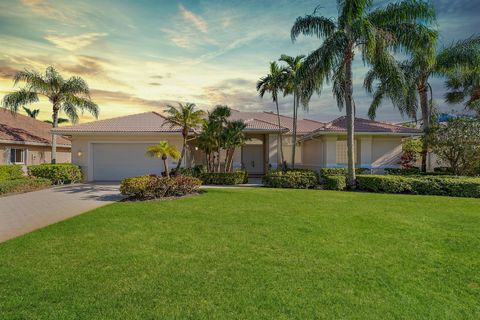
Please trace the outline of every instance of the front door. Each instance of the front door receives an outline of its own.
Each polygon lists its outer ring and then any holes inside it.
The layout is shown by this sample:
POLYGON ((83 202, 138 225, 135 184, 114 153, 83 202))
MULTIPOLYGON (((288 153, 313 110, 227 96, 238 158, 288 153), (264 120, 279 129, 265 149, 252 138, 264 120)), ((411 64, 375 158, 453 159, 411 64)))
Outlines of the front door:
POLYGON ((245 145, 242 149, 242 160, 245 170, 250 174, 264 174, 264 154, 263 145, 245 145))

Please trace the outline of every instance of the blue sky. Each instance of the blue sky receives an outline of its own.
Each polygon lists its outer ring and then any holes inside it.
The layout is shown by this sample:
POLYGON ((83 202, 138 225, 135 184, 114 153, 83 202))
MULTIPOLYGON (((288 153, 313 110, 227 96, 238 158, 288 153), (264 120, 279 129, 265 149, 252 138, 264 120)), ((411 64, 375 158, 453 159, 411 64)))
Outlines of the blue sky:
MULTIPOLYGON (((40 71, 52 64, 66 75, 79 75, 88 81, 92 90, 92 96, 101 108, 100 119, 152 110, 159 111, 168 103, 193 101, 205 110, 216 104, 226 104, 236 109, 254 111, 273 110, 270 98, 259 99, 255 90, 255 82, 268 71, 268 63, 277 59, 283 53, 291 55, 306 54, 321 44, 318 39, 303 37, 293 44, 288 36, 295 17, 309 13, 320 3, 322 15, 334 17, 336 13, 336 1, 165 1, 100 1, 3 0, 0 5, 0 97, 14 89, 10 77, 17 70, 32 68, 40 71)), ((478 0, 450 1, 432 1, 437 10, 439 28, 441 32, 440 47, 469 36, 480 29, 478 14, 480 7, 478 0)), ((329 87, 325 87, 321 96, 312 99, 307 117, 322 120, 330 120, 342 114, 337 108, 329 87)), ((361 85, 366 68, 358 61, 354 66, 355 84, 355 97, 358 115, 365 117, 371 98, 365 94, 361 85)), ((386 103, 379 112, 379 120, 402 121, 401 116, 386 103)), ((451 110, 452 106, 445 105, 442 100, 443 90, 442 80, 433 80, 435 96, 441 110, 451 110)), ((41 110, 40 118, 47 119, 50 115, 48 102, 42 101, 37 105, 41 110)), ((281 99, 281 109, 284 114, 291 114, 291 97, 281 99)), ((375 5, 384 5, 390 1, 375 1, 375 5)), ((92 120, 86 115, 81 121, 92 120)))

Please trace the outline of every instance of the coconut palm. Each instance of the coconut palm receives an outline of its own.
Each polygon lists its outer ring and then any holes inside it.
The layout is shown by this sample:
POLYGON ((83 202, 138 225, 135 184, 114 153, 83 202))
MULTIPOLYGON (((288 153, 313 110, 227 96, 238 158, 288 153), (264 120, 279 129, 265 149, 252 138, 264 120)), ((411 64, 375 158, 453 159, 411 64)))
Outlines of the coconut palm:
POLYGON ((291 30, 291 37, 294 42, 301 35, 316 36, 323 41, 320 47, 309 54, 300 73, 306 78, 319 77, 328 82, 333 81, 333 93, 341 110, 346 106, 347 125, 348 167, 348 184, 350 188, 355 188, 354 151, 354 126, 355 108, 352 81, 353 77, 352 66, 356 52, 361 55, 363 62, 368 65, 375 65, 377 69, 396 77, 401 77, 391 51, 403 49, 407 51, 420 47, 433 36, 426 25, 435 21, 435 14, 433 8, 426 2, 414 0, 409 0, 390 4, 385 7, 377 7, 373 9, 373 0, 337 0, 338 16, 336 20, 318 14, 318 6, 312 14, 297 18, 291 30))
POLYGON ((169 156, 174 159, 180 159, 180 153, 174 145, 170 145, 167 141, 161 141, 156 145, 147 147, 146 155, 152 157, 161 158, 163 162, 165 175, 166 177, 170 177, 167 160, 169 156))
POLYGON ((29 117, 36 119, 36 118, 38 115, 40 111, 40 109, 31 109, 24 106, 22 107, 23 109, 29 117))
POLYGON ((178 103, 178 107, 167 105, 169 109, 165 112, 167 113, 166 122, 172 126, 178 126, 182 128, 183 145, 182 148, 181 155, 176 168, 178 170, 180 167, 183 159, 186 155, 187 141, 188 136, 192 130, 194 130, 200 125, 204 122, 205 111, 199 110, 195 110, 196 105, 192 103, 185 103, 187 104, 178 103))
POLYGON ((283 90, 285 86, 286 76, 286 68, 280 66, 275 62, 270 62, 270 73, 264 77, 260 78, 256 85, 256 88, 261 98, 268 92, 271 94, 273 102, 275 103, 276 109, 278 129, 278 137, 280 152, 280 160, 283 166, 284 161, 283 148, 282 135, 282 131, 278 101, 278 93, 283 90))
MULTIPOLYGON (((68 123, 69 121, 69 119, 58 117, 57 122, 57 124, 68 123)), ((53 125, 53 121, 51 120, 45 120, 42 122, 48 123, 52 125, 53 125)))
POLYGON ((299 74, 303 64, 305 56, 301 55, 294 57, 282 54, 279 60, 286 63, 284 85, 283 89, 284 95, 293 94, 293 117, 292 140, 292 149, 291 168, 294 169, 295 165, 296 144, 297 138, 297 131, 298 109, 301 102, 304 109, 308 108, 308 103, 310 96, 304 94, 305 91, 302 86, 306 83, 304 78, 299 74))
POLYGON ((433 96, 433 89, 430 81, 433 76, 447 76, 446 87, 451 91, 446 94, 447 102, 457 103, 462 102, 470 92, 472 99, 466 106, 475 106, 475 71, 480 61, 480 37, 473 37, 458 42, 440 50, 438 54, 432 58, 427 55, 435 48, 436 36, 431 38, 431 42, 422 48, 418 48, 412 52, 411 58, 398 64, 404 75, 406 81, 402 84, 393 82, 387 77, 383 76, 373 68, 368 72, 364 83, 367 91, 373 94, 374 98, 369 110, 369 117, 374 119, 383 99, 388 98, 402 113, 412 117, 416 117, 417 110, 421 109, 422 123, 422 128, 425 132, 422 150, 422 171, 426 171, 427 165, 427 156, 430 144, 429 139, 434 111, 433 96), (377 80, 377 85, 374 89, 373 83, 377 80), (468 84, 470 80, 472 87, 468 84))
POLYGON ((245 134, 243 130, 247 127, 243 120, 236 120, 234 121, 228 121, 222 135, 222 146, 226 151, 225 165, 224 172, 231 172, 233 169, 233 159, 234 153, 236 148, 241 147, 245 144, 247 139, 245 134))
MULTIPOLYGON (((52 116, 54 128, 58 126, 58 115, 61 110, 67 115, 71 122, 75 123, 79 120, 78 110, 86 111, 92 114, 96 118, 98 118, 99 108, 90 98, 88 84, 81 78, 76 76, 65 79, 60 75, 54 67, 51 66, 46 69, 45 74, 40 74, 32 70, 26 70, 17 73, 14 78, 14 85, 16 85, 21 81, 25 81, 25 86, 17 91, 6 95, 3 100, 3 106, 9 109, 13 112, 17 112, 19 107, 39 101, 39 96, 45 96, 52 104, 52 116)), ((52 135, 52 157, 51 162, 56 164, 56 149, 57 143, 56 135, 52 135)))

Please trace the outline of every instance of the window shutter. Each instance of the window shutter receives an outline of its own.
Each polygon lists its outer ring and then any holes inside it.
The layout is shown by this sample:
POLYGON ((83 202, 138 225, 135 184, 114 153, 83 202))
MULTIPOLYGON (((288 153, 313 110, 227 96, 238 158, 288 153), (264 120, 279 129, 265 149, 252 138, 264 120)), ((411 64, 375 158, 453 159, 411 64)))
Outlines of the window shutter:
POLYGON ((6 147, 5 150, 5 160, 6 164, 11 164, 10 158, 11 150, 9 147, 6 147))

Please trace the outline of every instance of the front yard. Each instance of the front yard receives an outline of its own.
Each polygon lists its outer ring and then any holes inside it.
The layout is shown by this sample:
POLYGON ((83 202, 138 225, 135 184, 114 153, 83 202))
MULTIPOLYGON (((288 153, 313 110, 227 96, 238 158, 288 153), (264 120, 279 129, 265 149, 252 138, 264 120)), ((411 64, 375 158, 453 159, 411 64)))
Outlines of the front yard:
POLYGON ((480 200, 427 196, 393 195, 307 190, 263 189, 210 189, 204 194, 180 200, 116 203, 12 240, 0 245, 0 319, 138 319, 169 318, 214 319, 331 319, 335 318, 480 319, 480 200))

